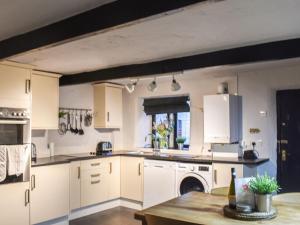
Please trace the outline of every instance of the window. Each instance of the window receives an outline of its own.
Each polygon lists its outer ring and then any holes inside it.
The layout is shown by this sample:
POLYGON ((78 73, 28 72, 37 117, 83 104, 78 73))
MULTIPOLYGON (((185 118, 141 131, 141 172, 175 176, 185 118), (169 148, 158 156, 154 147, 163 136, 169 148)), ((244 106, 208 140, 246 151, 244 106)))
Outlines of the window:
MULTIPOLYGON (((186 139, 184 143, 184 149, 189 149, 190 141, 190 112, 179 112, 177 113, 165 113, 152 115, 152 122, 154 122, 158 124, 166 122, 169 123, 173 123, 174 128, 172 133, 169 135, 168 139, 168 143, 169 149, 178 149, 178 146, 176 142, 176 138, 179 137, 185 137, 186 139)), ((153 131, 154 133, 155 135, 155 131, 153 131)))
MULTIPOLYGON (((152 122, 157 125, 162 124, 162 126, 157 126, 157 128, 161 128, 159 137, 165 137, 167 138, 162 138, 164 146, 168 145, 168 148, 173 149, 178 149, 178 146, 176 142, 176 138, 183 137, 187 140, 183 144, 184 149, 188 149, 190 144, 190 111, 189 96, 173 96, 175 97, 153 98, 149 98, 145 99, 143 104, 145 115, 152 115, 152 122), (164 124, 172 124, 174 129, 170 133, 170 131, 165 132, 164 124)), ((153 129, 152 132, 154 135, 158 133, 157 131, 153 129)))

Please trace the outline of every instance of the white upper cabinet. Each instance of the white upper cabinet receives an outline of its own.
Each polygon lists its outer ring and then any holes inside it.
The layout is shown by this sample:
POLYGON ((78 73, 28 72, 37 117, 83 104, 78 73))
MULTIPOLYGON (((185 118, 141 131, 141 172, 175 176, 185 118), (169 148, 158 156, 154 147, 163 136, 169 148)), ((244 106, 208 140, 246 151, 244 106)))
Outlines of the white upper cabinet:
POLYGON ((94 128, 122 128, 122 111, 123 106, 122 101, 122 87, 118 85, 107 83, 103 83, 99 84, 94 84, 94 110, 95 114, 94 121, 94 128))
POLYGON ((0 107, 21 108, 30 108, 30 96, 31 98, 30 86, 31 68, 15 63, 5 62, 0 64, 0 107))
POLYGON ((32 129, 58 129, 58 122, 59 100, 59 75, 55 74, 34 71, 31 78, 32 94, 32 129))
POLYGON ((240 141, 239 140, 240 115, 239 111, 240 107, 241 97, 233 95, 225 94, 218 95, 214 95, 204 96, 204 143, 232 143, 240 141))

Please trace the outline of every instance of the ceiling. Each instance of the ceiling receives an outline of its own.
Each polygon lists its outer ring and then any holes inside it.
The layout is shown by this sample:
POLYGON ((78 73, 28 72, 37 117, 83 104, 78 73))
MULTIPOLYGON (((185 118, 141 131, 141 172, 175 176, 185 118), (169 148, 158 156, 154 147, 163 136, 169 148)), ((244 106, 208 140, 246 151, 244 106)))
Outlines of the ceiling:
POLYGON ((112 2, 112 0, 61 0, 57 1, 49 0, 1 0, 0 15, 0 40, 3 40, 13 36, 27 32, 44 26, 58 21, 77 14, 86 11, 104 4, 108 2, 112 2))
MULTIPOLYGON (((299 24, 300 18, 300 0, 253 0, 249 1, 243 0, 226 0, 212 3, 197 4, 182 11, 161 17, 155 17, 141 22, 135 23, 82 39, 50 48, 28 53, 10 58, 14 61, 36 65, 38 69, 65 74, 70 74, 112 67, 122 65, 147 62, 193 54, 243 46, 292 38, 300 37, 300 28, 299 24)), ((76 0, 77 4, 84 1, 76 0)))

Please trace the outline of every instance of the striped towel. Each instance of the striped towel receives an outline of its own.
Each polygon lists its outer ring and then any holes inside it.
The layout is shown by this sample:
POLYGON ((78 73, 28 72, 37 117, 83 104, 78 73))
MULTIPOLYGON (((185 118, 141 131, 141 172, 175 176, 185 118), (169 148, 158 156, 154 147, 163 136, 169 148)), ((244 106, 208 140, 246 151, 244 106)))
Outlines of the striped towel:
POLYGON ((7 172, 6 174, 7 168, 7 155, 6 146, 2 145, 0 147, 0 182, 4 181, 6 178, 7 172))

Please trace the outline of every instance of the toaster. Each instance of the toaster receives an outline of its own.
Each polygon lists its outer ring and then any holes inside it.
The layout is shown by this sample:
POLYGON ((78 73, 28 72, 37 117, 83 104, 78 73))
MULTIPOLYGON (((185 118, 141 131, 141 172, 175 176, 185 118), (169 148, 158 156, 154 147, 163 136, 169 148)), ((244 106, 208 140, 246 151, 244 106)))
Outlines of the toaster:
POLYGON ((96 153, 98 155, 106 154, 112 152, 112 146, 111 142, 100 142, 97 144, 96 153))

